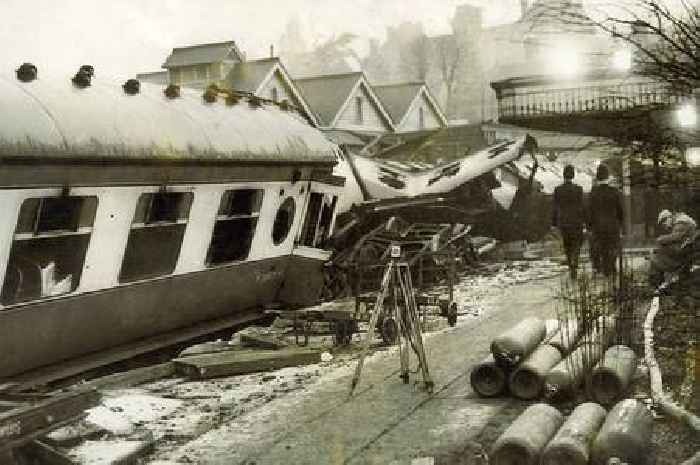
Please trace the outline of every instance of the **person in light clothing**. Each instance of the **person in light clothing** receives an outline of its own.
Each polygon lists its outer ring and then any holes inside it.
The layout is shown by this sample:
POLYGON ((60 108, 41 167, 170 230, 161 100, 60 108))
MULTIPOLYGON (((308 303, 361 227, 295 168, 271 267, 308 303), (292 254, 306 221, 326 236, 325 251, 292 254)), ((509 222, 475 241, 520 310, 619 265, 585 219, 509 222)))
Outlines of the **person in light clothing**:
POLYGON ((682 212, 675 212, 668 210, 662 210, 658 217, 658 225, 666 233, 659 236, 656 240, 656 248, 651 260, 649 277, 651 285, 656 286, 663 282, 665 272, 672 272, 680 268, 684 262, 684 246, 695 237, 697 229, 697 224, 690 216, 682 212))

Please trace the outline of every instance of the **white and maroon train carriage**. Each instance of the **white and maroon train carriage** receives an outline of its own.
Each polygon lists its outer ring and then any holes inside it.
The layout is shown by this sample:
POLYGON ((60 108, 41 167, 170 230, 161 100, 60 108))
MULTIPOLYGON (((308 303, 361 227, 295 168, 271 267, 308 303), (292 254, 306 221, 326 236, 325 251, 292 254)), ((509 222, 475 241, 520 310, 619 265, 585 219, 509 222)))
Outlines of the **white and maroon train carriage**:
POLYGON ((183 91, 178 98, 167 98, 160 87, 145 85, 128 93, 120 85, 93 80, 92 85, 75 86, 68 77, 18 80, 14 75, 0 76, 0 333, 0 378, 217 318, 277 301, 303 304, 315 300, 320 289, 320 266, 329 256, 318 246, 332 229, 343 180, 332 175, 338 149, 295 113, 270 104, 251 105, 246 101, 205 103, 201 93, 183 91))

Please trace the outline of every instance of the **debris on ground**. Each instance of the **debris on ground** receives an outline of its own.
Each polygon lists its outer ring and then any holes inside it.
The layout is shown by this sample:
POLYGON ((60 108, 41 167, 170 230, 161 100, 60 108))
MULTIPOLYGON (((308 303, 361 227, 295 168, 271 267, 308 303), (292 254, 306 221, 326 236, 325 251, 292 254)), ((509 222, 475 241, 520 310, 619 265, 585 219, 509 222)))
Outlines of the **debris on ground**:
POLYGON ((175 363, 177 372, 191 379, 205 379, 273 370, 291 366, 299 366, 321 362, 321 353, 317 350, 305 348, 288 348, 277 350, 247 350, 199 355, 176 359, 175 363))
MULTIPOLYGON (((653 322, 653 340, 654 356, 660 370, 664 394, 669 402, 679 406, 692 415, 700 416, 700 396, 698 392, 697 344, 700 325, 697 315, 697 308, 700 297, 698 289, 698 272, 696 271, 682 281, 674 284, 659 299, 659 311, 653 322)), ((697 433, 682 421, 660 412, 654 427, 652 442, 657 452, 657 465, 666 465, 677 464, 689 459, 697 453, 698 445, 697 433)), ((642 394, 651 403, 652 394, 647 383, 642 394)))
MULTIPOLYGON (((101 405, 89 411, 86 419, 72 424, 52 435, 57 446, 72 457, 98 455, 96 445, 85 445, 92 441, 103 443, 99 453, 107 461, 139 443, 142 451, 149 451, 145 443, 153 441, 155 449, 146 455, 147 464, 175 458, 177 463, 194 463, 196 455, 188 452, 185 445, 238 418, 245 418, 254 412, 262 413, 275 406, 275 410, 285 403, 300 401, 293 393, 303 391, 305 396, 312 395, 314 387, 324 385, 352 373, 361 342, 367 334, 367 325, 361 322, 349 345, 337 346, 328 325, 319 325, 310 332, 305 350, 314 354, 315 359, 312 364, 237 375, 229 375, 208 379, 189 379, 178 373, 166 378, 127 388, 110 387, 102 390, 104 399, 101 405)), ((445 318, 436 313, 427 313, 424 320, 425 338, 432 338, 492 315, 491 300, 499 297, 508 286, 557 276, 566 269, 556 261, 542 260, 486 265, 479 275, 465 275, 455 285, 455 300, 459 305, 459 319, 455 328, 448 326, 445 318)), ((177 363, 205 358, 212 360, 238 356, 245 353, 264 353, 279 354, 297 347, 295 343, 298 335, 292 319, 279 318, 261 334, 283 342, 290 347, 277 350, 244 348, 240 332, 227 339, 217 340, 191 347, 180 353, 177 363)), ((377 333, 372 346, 376 349, 369 359, 378 360, 395 356, 393 348, 386 348, 377 333)), ((250 418, 246 434, 269 427, 264 421, 257 421, 254 413, 250 418)), ((354 307, 354 300, 318 305, 314 309, 354 307)))

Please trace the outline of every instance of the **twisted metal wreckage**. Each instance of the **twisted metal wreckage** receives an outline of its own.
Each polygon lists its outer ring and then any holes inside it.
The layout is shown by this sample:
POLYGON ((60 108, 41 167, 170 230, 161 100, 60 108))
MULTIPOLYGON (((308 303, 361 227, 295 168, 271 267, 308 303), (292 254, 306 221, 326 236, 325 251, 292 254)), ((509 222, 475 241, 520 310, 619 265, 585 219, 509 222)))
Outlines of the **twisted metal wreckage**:
MULTIPOLYGON (((273 302, 297 306, 317 301, 323 287, 323 267, 332 254, 325 248, 335 229, 341 244, 356 225, 376 224, 376 220, 421 208, 446 211, 448 223, 469 223, 475 216, 464 206, 475 181, 536 147, 531 136, 505 143, 423 172, 405 172, 389 164, 344 153, 291 108, 247 98, 222 100, 188 90, 165 95, 160 87, 145 84, 120 86, 91 79, 91 72, 72 83, 65 76, 36 78, 36 70, 28 76, 0 76, 0 165, 0 210, 5 218, 0 227, 0 378, 5 379, 43 367, 215 320, 224 328, 260 316, 261 309, 273 302), (352 219, 336 229, 338 215, 352 219)), ((514 188, 505 184, 491 193, 486 182, 471 202, 487 213, 494 205, 482 203, 483 196, 504 200, 514 188)))

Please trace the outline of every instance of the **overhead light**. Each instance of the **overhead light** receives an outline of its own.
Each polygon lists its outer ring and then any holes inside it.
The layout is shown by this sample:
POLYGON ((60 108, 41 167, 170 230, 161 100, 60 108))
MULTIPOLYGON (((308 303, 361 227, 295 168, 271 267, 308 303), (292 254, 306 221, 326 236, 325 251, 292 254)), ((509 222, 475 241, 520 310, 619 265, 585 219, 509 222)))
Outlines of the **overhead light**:
POLYGON ((694 105, 687 103, 682 106, 676 110, 676 115, 678 123, 682 127, 692 127, 696 126, 698 117, 697 115, 697 111, 694 105))
POLYGON ((700 166, 700 147, 690 147, 686 149, 685 158, 688 165, 693 166, 700 166))
POLYGON ((628 71, 632 66, 632 53, 629 49, 625 48, 615 51, 612 57, 612 66, 615 70, 620 71, 628 71))
POLYGON ((550 49, 546 56, 546 65, 554 74, 567 77, 573 77, 577 75, 582 71, 581 60, 581 55, 578 49, 570 44, 559 44, 550 49))

